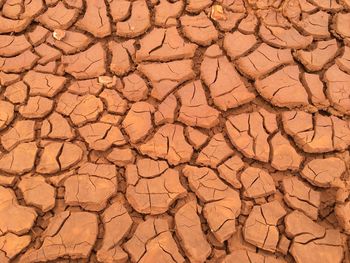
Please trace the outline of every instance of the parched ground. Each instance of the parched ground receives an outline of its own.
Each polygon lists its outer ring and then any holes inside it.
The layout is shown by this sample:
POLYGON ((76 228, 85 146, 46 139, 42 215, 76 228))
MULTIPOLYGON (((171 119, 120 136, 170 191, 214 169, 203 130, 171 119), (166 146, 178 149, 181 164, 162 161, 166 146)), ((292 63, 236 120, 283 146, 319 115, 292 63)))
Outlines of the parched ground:
POLYGON ((176 263, 184 262, 267 263, 286 262, 309 263, 350 263, 350 0, 142 0, 0 0, 0 263, 12 262, 27 263, 33 262, 176 263))

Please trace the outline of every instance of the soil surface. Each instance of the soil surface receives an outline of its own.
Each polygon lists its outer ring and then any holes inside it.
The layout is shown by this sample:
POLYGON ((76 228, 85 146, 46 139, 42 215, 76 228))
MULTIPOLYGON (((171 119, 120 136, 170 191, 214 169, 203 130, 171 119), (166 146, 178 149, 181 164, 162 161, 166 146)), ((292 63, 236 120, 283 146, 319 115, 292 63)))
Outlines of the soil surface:
POLYGON ((128 262, 155 263, 205 262, 214 263, 267 263, 286 262, 309 263, 350 263, 350 0, 56 0, 0 0, 0 262, 93 262, 116 263, 128 262))

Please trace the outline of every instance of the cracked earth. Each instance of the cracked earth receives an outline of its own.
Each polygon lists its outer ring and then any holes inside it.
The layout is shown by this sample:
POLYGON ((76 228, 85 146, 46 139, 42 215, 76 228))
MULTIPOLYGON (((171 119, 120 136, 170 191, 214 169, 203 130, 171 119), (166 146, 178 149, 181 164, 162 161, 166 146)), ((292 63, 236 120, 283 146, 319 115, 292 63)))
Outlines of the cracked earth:
POLYGON ((171 263, 189 262, 194 263, 350 263, 350 0, 0 0, 0 262, 30 263, 34 262, 171 263))

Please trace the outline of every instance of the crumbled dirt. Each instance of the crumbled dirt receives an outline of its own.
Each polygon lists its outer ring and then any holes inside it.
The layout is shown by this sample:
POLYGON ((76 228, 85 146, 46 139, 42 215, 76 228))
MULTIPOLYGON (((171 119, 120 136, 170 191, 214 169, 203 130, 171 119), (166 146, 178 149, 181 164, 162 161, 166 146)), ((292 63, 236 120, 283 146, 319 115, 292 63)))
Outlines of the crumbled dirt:
POLYGON ((141 263, 261 263, 350 263, 350 0, 34 0, 0 0, 0 263, 62 262, 141 263))

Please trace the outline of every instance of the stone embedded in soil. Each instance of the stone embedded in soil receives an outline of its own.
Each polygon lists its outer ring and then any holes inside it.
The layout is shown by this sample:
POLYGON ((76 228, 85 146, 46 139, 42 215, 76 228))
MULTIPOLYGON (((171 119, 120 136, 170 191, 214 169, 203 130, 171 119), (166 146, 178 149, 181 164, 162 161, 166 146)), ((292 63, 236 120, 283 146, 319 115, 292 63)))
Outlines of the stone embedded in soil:
POLYGON ((341 159, 336 157, 330 157, 322 159, 317 158, 310 161, 306 163, 301 171, 300 175, 312 184, 318 187, 326 187, 339 186, 341 183, 341 178, 346 170, 345 162, 341 159))
POLYGON ((223 161, 233 154, 233 151, 226 141, 224 135, 221 133, 217 133, 211 138, 209 142, 199 153, 196 162, 197 164, 212 167, 210 168, 215 168, 223 161))
POLYGON ((17 256, 20 253, 29 245, 31 241, 31 237, 30 235, 26 235, 18 236, 12 233, 8 233, 6 234, 1 236, 0 239, 0 248, 1 246, 0 260, 5 263, 10 262, 10 260, 17 256))
POLYGON ((308 91, 309 97, 310 98, 312 103, 317 107, 322 109, 327 107, 331 104, 330 103, 326 97, 324 91, 324 85, 320 78, 319 74, 314 74, 304 73, 302 77, 304 81, 305 87, 308 91))
POLYGON ((91 0, 86 3, 86 10, 83 17, 79 20, 78 20, 76 24, 77 28, 84 30, 92 34, 96 37, 100 38, 105 37, 111 34, 111 27, 107 13, 107 9, 106 6, 105 1, 101 0, 91 0))
POLYGON ((106 57, 106 53, 101 43, 99 42, 88 49, 75 55, 71 55, 63 56, 61 60, 64 65, 66 65, 64 69, 66 73, 70 74, 77 79, 85 79, 97 77, 106 73, 105 62, 106 57))
POLYGON ((224 38, 223 47, 231 59, 235 59, 240 56, 243 55, 251 50, 257 42, 256 36, 252 34, 246 34, 248 35, 243 34, 238 31, 236 31, 232 33, 226 33, 224 38))
POLYGON ((43 243, 38 249, 32 248, 28 250, 21 256, 21 260, 25 262, 34 262, 55 260, 65 256, 68 256, 72 258, 86 258, 90 255, 98 234, 98 224, 97 215, 86 212, 73 212, 65 211, 55 215, 50 221, 48 226, 43 235, 43 243))
POLYGON ((278 201, 274 201, 267 203, 260 206, 254 206, 246 221, 243 230, 244 240, 266 251, 275 252, 277 244, 279 240, 279 232, 277 227, 278 221, 286 215, 286 211, 281 205, 278 201))
POLYGON ((140 101, 146 99, 148 94, 148 87, 144 79, 137 74, 136 73, 132 73, 127 76, 123 78, 123 83, 125 84, 120 86, 122 86, 119 91, 123 94, 124 97, 130 101, 137 102, 135 101, 140 101))
POLYGON ((288 29, 285 29, 281 27, 271 27, 261 24, 259 30, 259 35, 265 43, 266 43, 277 48, 286 48, 299 49, 303 49, 307 47, 311 44, 313 40, 313 36, 304 36, 299 33, 296 29, 292 27, 288 29))
POLYGON ((7 58, 5 57, 0 57, 0 71, 2 71, 6 73, 20 73, 26 70, 28 70, 32 68, 40 58, 39 56, 29 50, 27 50, 14 57, 7 58))
POLYGON ((0 56, 9 57, 13 56, 18 55, 26 50, 31 48, 32 47, 30 43, 27 40, 24 35, 15 36, 5 35, 0 35, 0 56))
POLYGON ((35 137, 35 132, 34 130, 35 126, 35 122, 30 120, 21 120, 14 123, 12 128, 8 129, 0 138, 2 146, 8 151, 12 150, 16 146, 21 143, 33 141, 35 137))
POLYGON ((169 229, 167 218, 148 217, 145 221, 141 221, 137 226, 135 231, 133 235, 124 245, 125 250, 127 251, 130 256, 132 262, 140 262, 140 259, 145 255, 146 251, 146 244, 154 238, 160 234, 168 231, 169 229))
POLYGON ((39 96, 35 96, 33 97, 29 97, 29 98, 26 105, 23 105, 19 107, 19 112, 23 117, 31 119, 43 118, 47 116, 52 110, 54 106, 53 101, 47 98, 39 96))
POLYGON ((83 150, 78 145, 68 142, 56 142, 52 141, 54 142, 49 142, 45 145, 41 156, 36 168, 36 172, 43 174, 52 174, 57 172, 66 170, 78 163, 82 159, 83 155, 83 150))
POLYGON ((22 235, 28 232, 32 227, 37 217, 37 215, 34 209, 26 206, 19 205, 15 194, 13 190, 0 186, 0 198, 1 202, 0 207, 0 234, 3 235, 7 233, 10 233, 18 235, 22 235))
POLYGON ((186 255, 191 262, 205 262, 206 258, 210 255, 212 249, 210 245, 206 239, 201 227, 200 219, 197 213, 197 203, 194 201, 188 203, 183 206, 176 212, 174 217, 175 221, 176 233, 180 240, 181 245, 185 251, 186 255), (195 246, 192 245, 195 244, 195 246))
POLYGON ((187 143, 184 135, 184 131, 183 127, 177 124, 165 124, 158 129, 151 139, 144 143, 140 145, 139 149, 141 153, 149 156, 152 158, 156 159, 160 158, 165 159, 172 165, 176 165, 187 162, 191 159, 193 151, 191 145, 187 143))
POLYGON ((301 163, 304 159, 303 156, 298 153, 287 138, 282 135, 280 131, 271 138, 270 142, 272 154, 271 164, 275 169, 283 171, 288 170, 295 170, 295 171, 299 170, 301 163))
POLYGON ((326 12, 322 11, 318 11, 318 12, 311 14, 304 14, 302 15, 302 19, 297 24, 306 34, 311 35, 316 38, 326 38, 330 37, 329 25, 330 15, 326 12))
POLYGON ((136 143, 140 141, 148 134, 149 134, 153 127, 152 124, 152 114, 155 111, 154 106, 146 102, 135 102, 131 107, 129 111, 126 115, 122 123, 123 128, 129 137, 132 143, 136 143))
POLYGON ((55 6, 51 7, 48 8, 45 13, 41 14, 37 19, 38 23, 39 22, 48 28, 52 30, 54 30, 58 28, 61 29, 67 29, 75 22, 78 15, 79 10, 78 9, 70 8, 66 8, 62 1, 59 1, 55 6))
POLYGON ((30 171, 34 168, 34 164, 38 150, 35 142, 31 142, 27 143, 21 143, 8 153, 4 154, 0 154, 0 171, 3 171, 7 173, 14 174, 18 174, 20 175, 30 171))
POLYGON ((64 140, 68 139, 72 139, 75 135, 75 132, 66 119, 61 115, 56 112, 53 112, 48 118, 43 121, 41 128, 41 134, 40 134, 42 138, 60 139, 64 140))
POLYGON ((315 49, 308 51, 300 50, 296 51, 296 55, 297 57, 306 68, 310 71, 318 71, 323 69, 326 64, 333 60, 338 50, 337 41, 334 39, 326 41, 321 41, 317 42, 315 49))
POLYGON ((46 212, 54 208, 56 200, 55 188, 46 182, 43 176, 36 175, 34 176, 28 176, 22 177, 20 183, 19 181, 18 187, 21 191, 24 199, 27 205, 31 205, 36 207, 40 209, 41 211, 46 212))
POLYGON ((249 167, 243 171, 240 176, 240 180, 242 183, 244 190, 244 195, 249 198, 256 198, 265 197, 270 195, 276 192, 275 184, 272 177, 271 176, 268 172, 262 169, 253 167, 249 167))
POLYGON ((317 153, 328 152, 336 150, 345 150, 350 144, 350 126, 348 122, 334 116, 324 116, 317 113, 314 115, 301 111, 287 111, 282 113, 282 120, 283 126, 287 134, 289 134, 294 140, 296 144, 306 152, 311 153, 317 153))
POLYGON ((181 184, 179 180, 179 172, 172 169, 168 169, 161 174, 153 178, 142 178, 138 173, 137 168, 133 165, 128 165, 126 171, 126 175, 128 186, 127 185, 126 197, 130 205, 139 213, 155 215, 165 213, 174 202, 178 199, 185 196, 187 192, 186 190, 181 184))
POLYGON ((62 90, 65 84, 67 79, 65 77, 53 75, 54 74, 46 74, 33 71, 29 71, 24 77, 23 80, 29 87, 29 95, 34 96, 40 95, 41 96, 49 97, 53 97, 62 90))
POLYGON ((202 146, 208 141, 209 138, 210 137, 199 130, 188 126, 186 129, 186 133, 188 141, 196 150, 200 148, 202 146))
POLYGON ((105 208, 110 197, 111 197, 116 193, 117 187, 117 173, 115 165, 109 164, 101 164, 85 163, 79 168, 78 173, 67 178, 64 183, 65 191, 64 199, 67 204, 74 206, 76 205, 80 206, 86 210, 95 211, 99 211, 105 208))
POLYGON ((121 76, 129 72, 132 68, 132 63, 130 59, 130 58, 135 52, 133 45, 136 42, 133 40, 129 40, 125 42, 118 43, 114 41, 110 41, 108 44, 109 49, 112 54, 112 58, 110 66, 110 70, 118 76, 121 76))
MULTIPOLYGON (((108 88, 104 89, 102 93, 100 93, 99 97, 103 100, 105 101, 107 107, 106 107, 108 112, 112 113, 123 114, 126 112, 127 108, 128 105, 126 100, 121 97, 118 92, 112 89, 106 89, 108 88)), ((102 107, 101 110, 102 112, 102 107)))
POLYGON ((150 13, 147 4, 145 0, 136 0, 131 3, 131 15, 124 21, 116 23, 116 35, 121 37, 134 38, 144 33, 151 25, 150 13))
POLYGON ((205 84, 209 87, 211 97, 215 105, 220 109, 224 111, 231 108, 234 108, 251 101, 255 98, 255 94, 250 90, 248 88, 241 78, 238 73, 219 47, 218 45, 213 45, 208 48, 204 54, 204 58, 201 64, 200 70, 201 78, 205 84))
POLYGON ((64 52, 62 53, 69 54, 73 54, 79 51, 83 50, 90 44, 92 40, 89 36, 82 33, 68 30, 65 31, 65 36, 63 39, 59 40, 55 39, 51 34, 47 39, 47 43, 52 45, 58 48, 64 52))
POLYGON ((203 46, 209 46, 210 44, 218 39, 218 33, 215 27, 208 17, 207 17, 203 11, 199 15, 191 16, 185 15, 180 18, 181 25, 183 33, 190 41, 203 46))
POLYGON ((129 164, 134 162, 135 158, 133 151, 129 148, 113 148, 112 150, 106 157, 108 160, 118 166, 123 167, 129 164))
POLYGON ((179 112, 178 120, 189 126, 196 126, 204 128, 211 128, 215 126, 219 123, 219 116, 220 112, 213 108, 209 106, 207 100, 204 89, 200 81, 194 81, 184 86, 177 91, 178 96, 180 97, 181 105, 179 112))
POLYGON ((285 219, 286 232, 288 237, 293 239, 293 241, 289 251, 297 263, 306 262, 316 263, 318 262, 333 263, 337 262, 338 263, 342 262, 344 250, 342 246, 342 238, 340 232, 335 229, 326 229, 322 226, 316 223, 299 211, 293 211, 286 216, 285 219))
POLYGON ((172 123, 174 122, 177 105, 177 101, 175 96, 173 94, 169 94, 158 106, 158 110, 155 112, 154 116, 154 120, 156 125, 159 125, 167 123, 172 123))
POLYGON ((261 96, 272 104, 279 107, 286 107, 291 108, 295 107, 308 105, 308 94, 299 79, 300 72, 298 66, 295 65, 291 66, 287 66, 277 71, 263 79, 255 81, 255 86, 257 90, 261 96))
POLYGON ((164 63, 160 63, 140 64, 137 69, 142 72, 150 81, 153 87, 151 92, 151 96, 158 100, 162 100, 179 85, 188 80, 193 79, 195 75, 192 67, 193 63, 192 60, 179 60, 171 62, 164 63))
POLYGON ((291 49, 279 49, 271 47, 264 43, 260 45, 260 46, 247 56, 242 57, 237 60, 237 65, 240 70, 251 78, 253 79, 257 79, 271 72, 275 69, 283 65, 293 62, 293 58, 291 54, 291 49))
POLYGON ((155 15, 154 21, 155 25, 163 27, 177 26, 177 19, 181 14, 183 10, 184 5, 184 1, 178 1, 173 3, 166 0, 160 0, 158 5, 156 5, 154 9, 155 15))
POLYGON ((303 182, 297 177, 293 176, 293 177, 282 179, 282 187, 285 194, 284 197, 285 202, 292 208, 303 212, 307 215, 314 220, 317 220, 318 216, 318 209, 320 205, 321 201, 321 197, 320 192, 312 189, 308 184, 303 182))
POLYGON ((330 101, 331 105, 341 112, 345 114, 350 114, 350 92, 348 88, 347 88, 350 82, 350 75, 342 71, 337 65, 333 65, 326 71, 324 75, 324 79, 327 85, 327 89, 326 92, 327 96, 330 101))
POLYGON ((268 140, 269 136, 278 129, 275 115, 263 109, 259 109, 261 110, 255 112, 249 113, 244 113, 237 115, 232 115, 228 116, 225 126, 230 140, 235 147, 247 157, 256 159, 260 161, 267 162, 269 161, 270 151, 271 151, 270 146, 268 140))
POLYGON ((0 130, 2 130, 6 128, 12 121, 14 117, 14 105, 6 101, 2 100, 0 100, 0 130))
POLYGON ((189 58, 193 57, 197 47, 197 45, 185 42, 184 40, 179 34, 176 27, 171 27, 166 29, 156 28, 151 31, 144 37, 140 41, 140 49, 136 53, 136 60, 140 62, 143 61, 167 61, 179 59, 189 58))
POLYGON ((78 129, 80 134, 83 138, 88 144, 90 149, 101 151, 105 151, 113 145, 118 146, 126 144, 126 140, 118 127, 104 123, 98 122, 94 123, 88 124, 78 129))
POLYGON ((128 233, 133 223, 132 219, 125 208, 122 203, 117 201, 109 206, 102 214, 102 220, 104 227, 105 233, 102 242, 101 248, 98 250, 96 255, 99 262, 119 262, 119 260, 126 262, 128 255, 121 249, 119 245, 122 240, 128 233))
POLYGON ((235 155, 236 156, 231 157, 217 168, 219 173, 220 178, 221 178, 228 183, 233 187, 236 189, 238 189, 242 187, 241 181, 238 178, 238 173, 244 168, 244 164, 242 160, 239 156, 235 155))
POLYGON ((221 181, 214 171, 209 168, 199 168, 194 166, 186 165, 182 170, 183 175, 187 178, 191 189, 201 201, 205 203, 203 210, 203 215, 206 219, 211 232, 212 232, 217 240, 221 243, 230 238, 235 231, 235 218, 239 215, 241 206, 241 201, 237 192, 221 181))
POLYGON ((65 30, 59 29, 55 29, 53 33, 52 34, 53 38, 57 40, 62 40, 65 36, 65 30))

